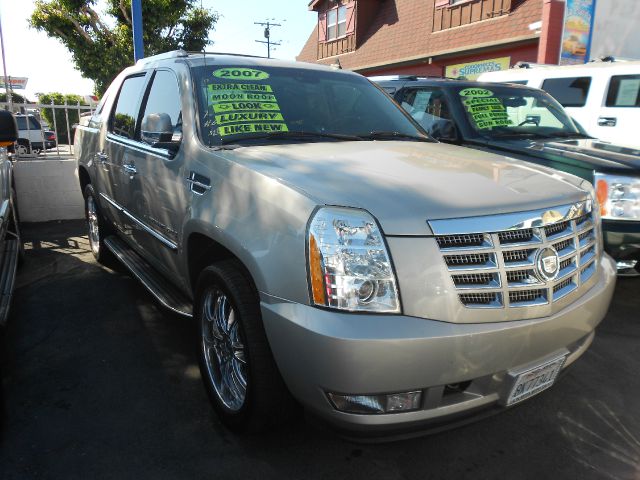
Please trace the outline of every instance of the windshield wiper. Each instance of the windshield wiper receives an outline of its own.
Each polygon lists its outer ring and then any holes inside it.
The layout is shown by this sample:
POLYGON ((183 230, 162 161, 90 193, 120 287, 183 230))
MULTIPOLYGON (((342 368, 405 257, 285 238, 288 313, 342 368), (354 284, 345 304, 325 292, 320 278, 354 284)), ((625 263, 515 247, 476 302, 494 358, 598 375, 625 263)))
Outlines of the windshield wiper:
POLYGON ((364 140, 376 140, 393 139, 391 140, 400 139, 404 139, 425 142, 432 143, 435 141, 428 137, 421 136, 401 133, 396 131, 373 131, 367 134, 359 134, 358 137, 364 140))
POLYGON ((230 139, 222 139, 222 145, 233 144, 249 140, 272 139, 276 138, 279 139, 301 139, 322 138, 345 141, 358 141, 363 140, 358 136, 333 133, 294 131, 279 131, 253 135, 249 135, 238 138, 230 139))

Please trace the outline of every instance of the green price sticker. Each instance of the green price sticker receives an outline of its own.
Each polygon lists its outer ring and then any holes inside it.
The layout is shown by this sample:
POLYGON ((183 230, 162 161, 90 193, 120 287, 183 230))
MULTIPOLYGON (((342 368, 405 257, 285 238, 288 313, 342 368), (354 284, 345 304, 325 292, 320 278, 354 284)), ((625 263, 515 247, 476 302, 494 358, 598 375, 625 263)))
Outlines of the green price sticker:
POLYGON ((484 89, 476 88, 467 88, 459 92, 459 95, 465 97, 489 97, 494 95, 492 91, 484 89))
POLYGON ((228 79, 257 80, 263 80, 268 79, 270 75, 267 72, 259 70, 246 68, 223 68, 217 70, 213 72, 213 76, 217 78, 228 79))

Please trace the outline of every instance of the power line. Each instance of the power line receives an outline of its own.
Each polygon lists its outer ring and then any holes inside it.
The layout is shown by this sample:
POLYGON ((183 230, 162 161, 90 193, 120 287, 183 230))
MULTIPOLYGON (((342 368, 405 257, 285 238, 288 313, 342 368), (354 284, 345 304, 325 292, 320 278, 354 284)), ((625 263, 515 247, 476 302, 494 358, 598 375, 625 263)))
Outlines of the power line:
POLYGON ((283 25, 276 23, 272 23, 268 20, 264 22, 254 22, 254 24, 259 25, 264 27, 264 37, 267 40, 255 40, 256 42, 266 44, 268 52, 268 58, 271 58, 271 46, 277 46, 282 45, 280 41, 277 42, 271 41, 271 27, 278 26, 278 27, 283 25))

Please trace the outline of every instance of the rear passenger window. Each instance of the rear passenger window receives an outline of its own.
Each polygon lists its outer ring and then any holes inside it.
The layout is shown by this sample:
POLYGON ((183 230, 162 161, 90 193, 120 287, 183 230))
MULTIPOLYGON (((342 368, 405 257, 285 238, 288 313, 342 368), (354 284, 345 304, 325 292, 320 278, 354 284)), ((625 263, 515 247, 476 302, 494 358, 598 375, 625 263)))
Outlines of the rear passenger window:
POLYGON ((591 77, 575 77, 571 78, 562 78, 548 79, 543 82, 542 89, 546 91, 551 95, 564 107, 583 107, 586 103, 591 82, 591 77))
POLYGON ((111 118, 111 131, 116 134, 130 139, 134 138, 136 122, 138 115, 139 102, 145 82, 145 76, 137 76, 125 79, 118 95, 118 99, 111 118))
POLYGON ((606 105, 608 107, 640 107, 640 75, 627 75, 623 76, 612 76, 607 96, 606 105))

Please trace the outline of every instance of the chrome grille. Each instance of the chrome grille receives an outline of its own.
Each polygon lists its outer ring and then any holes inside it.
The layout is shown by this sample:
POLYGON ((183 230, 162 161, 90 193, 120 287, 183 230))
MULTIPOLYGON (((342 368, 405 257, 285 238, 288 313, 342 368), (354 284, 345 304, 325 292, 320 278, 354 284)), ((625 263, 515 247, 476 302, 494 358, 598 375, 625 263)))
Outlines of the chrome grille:
MULTIPOLYGON (((563 219, 553 224, 538 226, 533 222, 522 221, 519 225, 527 225, 526 228, 511 228, 497 231, 471 232, 462 230, 460 234, 453 233, 457 225, 454 220, 446 221, 446 235, 438 235, 438 228, 434 229, 436 239, 461 302, 466 308, 481 308, 524 307, 550 304, 578 290, 597 270, 597 233, 592 211, 572 218, 569 214, 563 219), (553 247, 559 254, 559 271, 555 279, 548 281, 539 273, 536 263, 537 253, 546 247, 553 247)), ((476 219, 460 219, 470 221, 465 224, 483 225, 483 216, 476 219)), ((492 216, 492 223, 496 223, 496 216, 492 216)), ((570 205, 565 208, 570 212, 570 205)))
POLYGON ((534 235, 533 229, 525 229, 521 230, 511 230, 503 232, 498 232, 498 237, 501 244, 518 243, 531 241, 534 235))
POLYGON ((436 239, 440 248, 473 247, 482 246, 485 240, 485 236, 482 234, 467 234, 463 235, 451 235, 441 236, 436 239))

